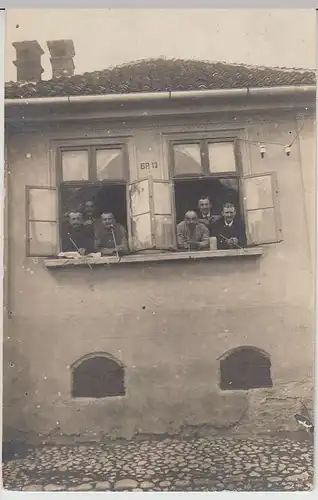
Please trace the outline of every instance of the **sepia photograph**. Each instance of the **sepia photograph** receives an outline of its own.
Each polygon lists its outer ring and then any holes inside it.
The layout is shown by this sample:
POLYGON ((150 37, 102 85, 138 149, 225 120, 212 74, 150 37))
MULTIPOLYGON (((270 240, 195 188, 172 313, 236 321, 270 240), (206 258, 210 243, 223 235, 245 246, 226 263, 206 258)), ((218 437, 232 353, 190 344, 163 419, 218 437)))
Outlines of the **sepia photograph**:
POLYGON ((316 126, 316 13, 314 9, 28 9, 6 9, 5 16, 4 240, 2 470, 3 489, 12 491, 45 492, 283 492, 310 491, 314 485, 314 410, 316 126))

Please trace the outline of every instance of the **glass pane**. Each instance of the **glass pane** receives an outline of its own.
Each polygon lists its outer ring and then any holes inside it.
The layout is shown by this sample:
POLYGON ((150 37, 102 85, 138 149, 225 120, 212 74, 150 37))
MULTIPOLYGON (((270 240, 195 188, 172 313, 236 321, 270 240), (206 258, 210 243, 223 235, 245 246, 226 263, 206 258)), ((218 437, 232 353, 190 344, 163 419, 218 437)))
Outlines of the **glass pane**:
POLYGON ((197 174, 202 172, 201 156, 199 144, 181 144, 174 146, 174 162, 175 170, 174 175, 178 175, 197 174))
POLYGON ((274 203, 273 201, 272 184, 270 175, 266 175, 262 176, 252 177, 244 179, 246 210, 252 210, 273 207, 274 203))
POLYGON ((136 250, 151 248, 153 246, 152 242, 151 227, 151 217, 149 211, 148 213, 132 217, 132 226, 133 248, 136 250))
POLYGON ((96 151, 97 178, 99 180, 125 179, 124 164, 124 157, 123 153, 121 149, 100 149, 96 151))
POLYGON ((131 207, 131 211, 132 215, 139 215, 144 213, 149 212, 150 208, 149 197, 149 183, 147 179, 133 184, 129 186, 130 191, 131 207))
POLYGON ((42 189, 30 188, 29 191, 29 220, 46 221, 56 221, 57 217, 57 210, 56 189, 42 189))
POLYGON ((175 235, 175 229, 173 217, 170 215, 154 215, 155 223, 155 242, 156 248, 170 248, 174 245, 175 235))
POLYGON ((277 241, 275 213, 273 208, 267 209, 254 210, 247 213, 247 221, 248 231, 250 236, 251 244, 257 244, 268 243, 272 242, 277 241))
POLYGON ((72 151, 62 151, 62 161, 63 181, 88 180, 88 150, 77 150, 72 151))
POLYGON ((236 172, 236 166, 234 146, 234 142, 222 142, 220 143, 208 143, 209 166, 210 173, 225 172, 236 172))
POLYGON ((37 256, 45 256, 56 255, 57 251, 57 228, 56 223, 50 222, 29 222, 29 254, 37 256))
POLYGON ((172 214, 172 188, 170 183, 157 182, 155 180, 153 184, 154 214, 172 214))

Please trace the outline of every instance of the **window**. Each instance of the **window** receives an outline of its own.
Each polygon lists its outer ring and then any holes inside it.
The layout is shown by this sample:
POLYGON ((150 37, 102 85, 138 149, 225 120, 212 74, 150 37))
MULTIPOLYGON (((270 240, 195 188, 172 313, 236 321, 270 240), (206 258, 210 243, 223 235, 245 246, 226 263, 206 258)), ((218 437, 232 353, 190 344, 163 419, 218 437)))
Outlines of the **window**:
POLYGON ((186 144, 177 142, 172 144, 173 155, 173 171, 175 195, 176 215, 177 223, 182 221, 186 212, 189 210, 197 211, 198 207, 198 200, 202 197, 208 197, 212 204, 212 209, 213 215, 220 215, 223 204, 229 202, 235 205, 237 212, 237 217, 242 218, 240 194, 238 159, 238 146, 234 140, 219 142, 214 142, 207 140, 202 140, 194 144, 186 144))
POLYGON ((238 347, 223 355, 220 360, 220 388, 223 390, 245 390, 257 388, 265 388, 272 387, 271 370, 271 364, 269 355, 263 351, 254 347, 238 347))
POLYGON ((95 353, 86 356, 75 363, 72 367, 72 397, 93 398, 98 398, 114 396, 120 396, 125 395, 124 372, 124 367, 119 361, 110 355, 105 353, 95 353))
POLYGON ((190 142, 176 141, 171 143, 172 175, 174 182, 174 192, 176 223, 182 222, 185 214, 188 210, 198 211, 198 200, 202 197, 208 197, 212 204, 212 215, 216 216, 220 214, 224 203, 232 203, 236 208, 237 218, 244 223, 247 240, 249 246, 281 241, 282 235, 277 197, 278 191, 275 173, 266 173, 258 175, 243 176, 239 144, 236 138, 224 139, 216 141, 207 139, 190 142))
POLYGON ((241 167, 240 146, 236 138, 217 139, 167 140, 171 150, 170 161, 170 179, 164 180, 149 176, 129 183, 129 167, 126 144, 114 144, 64 147, 58 148, 57 161, 57 187, 28 187, 27 200, 28 209, 27 220, 27 256, 53 256, 64 250, 64 239, 67 215, 71 211, 83 211, 86 202, 93 201, 97 219, 102 212, 112 212, 117 222, 124 227, 128 235, 129 252, 141 252, 147 250, 168 251, 177 250, 176 225, 183 220, 186 211, 197 210, 198 200, 207 195, 212 202, 212 215, 219 215, 224 203, 229 202, 235 205, 238 218, 244 221, 248 246, 281 241, 282 237, 277 197, 278 191, 275 173, 244 176, 241 167))
POLYGON ((195 175, 204 174, 237 173, 237 146, 234 140, 219 142, 214 142, 206 140, 202 140, 195 143, 185 143, 181 142, 173 143, 174 176, 195 175))

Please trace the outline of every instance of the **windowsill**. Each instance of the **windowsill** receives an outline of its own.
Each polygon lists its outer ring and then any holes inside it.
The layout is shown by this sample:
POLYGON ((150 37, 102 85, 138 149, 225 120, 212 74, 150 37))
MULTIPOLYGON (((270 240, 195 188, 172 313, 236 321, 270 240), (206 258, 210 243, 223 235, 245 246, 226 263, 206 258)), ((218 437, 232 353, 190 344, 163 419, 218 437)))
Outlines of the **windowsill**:
POLYGON ((76 259, 67 259, 59 258, 45 259, 44 263, 47 268, 59 268, 71 266, 93 266, 115 264, 127 264, 141 262, 157 262, 164 261, 187 260, 210 259, 236 257, 261 256, 263 253, 263 248, 259 247, 251 247, 251 248, 227 250, 212 250, 188 252, 184 252, 142 253, 123 256, 119 262, 117 256, 93 258, 94 257, 87 258, 83 257, 76 259))

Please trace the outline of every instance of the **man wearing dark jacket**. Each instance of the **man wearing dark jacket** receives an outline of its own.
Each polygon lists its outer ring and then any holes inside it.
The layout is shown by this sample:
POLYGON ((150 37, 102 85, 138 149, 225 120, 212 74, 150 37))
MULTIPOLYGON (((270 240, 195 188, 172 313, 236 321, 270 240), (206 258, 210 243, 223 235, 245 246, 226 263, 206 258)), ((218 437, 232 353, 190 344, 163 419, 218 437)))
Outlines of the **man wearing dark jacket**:
POLYGON ((85 226, 83 216, 79 211, 75 211, 68 214, 68 222, 64 228, 63 232, 62 243, 62 248, 63 252, 74 252, 78 251, 82 255, 88 254, 94 252, 94 231, 92 226, 85 226))
POLYGON ((224 203, 222 211, 222 218, 213 225, 213 234, 217 239, 217 249, 229 249, 242 248, 246 247, 246 241, 245 228, 243 222, 236 217, 236 211, 235 206, 231 203, 224 203))
POLYGON ((210 236, 213 236, 213 229, 214 225, 217 221, 221 219, 221 216, 219 215, 212 214, 212 206, 211 202, 209 198, 204 196, 204 197, 200 198, 198 202, 198 210, 197 215, 198 213, 199 222, 205 224, 209 231, 210 236))
POLYGON ((125 228, 121 224, 117 223, 113 214, 111 213, 102 213, 100 219, 99 223, 96 224, 95 229, 95 238, 96 250, 104 255, 112 255, 116 253, 126 254, 130 251, 128 249, 127 234, 125 228))

